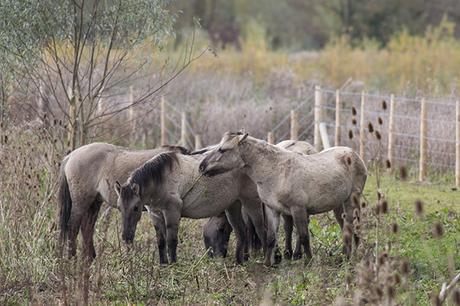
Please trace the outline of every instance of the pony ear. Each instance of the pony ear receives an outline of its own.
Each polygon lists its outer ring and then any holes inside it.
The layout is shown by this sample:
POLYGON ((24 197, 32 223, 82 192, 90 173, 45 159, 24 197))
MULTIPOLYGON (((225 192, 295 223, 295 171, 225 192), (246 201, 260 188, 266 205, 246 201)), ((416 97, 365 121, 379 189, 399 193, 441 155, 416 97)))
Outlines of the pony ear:
POLYGON ((114 187, 115 191, 118 197, 119 195, 120 197, 121 184, 117 181, 116 180, 114 187))
POLYGON ((247 138, 249 134, 247 133, 245 133, 245 134, 238 137, 238 144, 240 144, 247 138))
POLYGON ((140 188, 139 184, 135 183, 133 183, 132 182, 131 187, 133 191, 136 196, 139 196, 140 192, 140 188))

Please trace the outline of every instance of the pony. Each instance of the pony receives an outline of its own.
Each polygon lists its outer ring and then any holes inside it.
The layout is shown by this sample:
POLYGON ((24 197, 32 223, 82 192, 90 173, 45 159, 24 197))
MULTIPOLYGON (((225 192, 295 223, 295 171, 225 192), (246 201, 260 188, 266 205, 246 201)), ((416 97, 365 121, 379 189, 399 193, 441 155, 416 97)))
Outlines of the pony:
POLYGON ((105 202, 112 207, 116 207, 117 196, 112 186, 118 181, 125 181, 131 172, 149 159, 161 152, 171 151, 187 153, 187 149, 176 146, 166 146, 158 149, 146 150, 134 150, 106 143, 92 143, 81 147, 73 151, 64 157, 60 167, 59 180, 58 200, 60 207, 60 239, 62 246, 68 241, 68 254, 70 258, 76 255, 77 247, 76 241, 80 229, 83 239, 84 256, 91 262, 96 256, 93 239, 95 225, 101 205, 105 202))
MULTIPOLYGON (((227 253, 227 249, 230 236, 232 229, 227 219, 225 214, 221 214, 210 218, 203 224, 203 237, 205 248, 210 249, 209 256, 220 256, 225 257, 227 253)), ((250 253, 248 249, 250 246, 253 252, 257 252, 261 247, 260 237, 256 235, 253 222, 243 209, 242 213, 245 223, 247 232, 246 236, 248 240, 246 253, 250 253)), ((316 150, 312 145, 304 141, 290 140, 286 140, 277 144, 276 146, 295 152, 305 154, 313 154, 318 152, 316 150)), ((292 246, 293 218, 288 215, 282 214, 285 233, 285 244, 284 257, 287 259, 291 259, 293 255, 292 246)), ((294 253, 297 257, 300 252, 300 242, 297 238, 296 248, 294 253)))
MULTIPOLYGON (((300 242, 307 258, 312 258, 310 245, 308 225, 309 215, 319 214, 332 210, 344 234, 344 251, 348 257, 351 253, 353 239, 346 238, 345 231, 352 235, 357 247, 360 241, 352 227, 354 216, 359 217, 359 200, 367 178, 367 169, 362 159, 349 147, 333 147, 316 154, 308 155, 301 154, 271 145, 265 141, 254 138, 245 133, 234 133, 228 132, 223 135, 220 144, 205 157, 199 166, 201 173, 207 176, 212 176, 216 173, 223 173, 237 169, 248 175, 257 185, 258 192, 261 199, 266 206, 267 228, 267 250, 265 256, 265 264, 270 266, 275 263, 273 250, 277 243, 277 235, 281 213, 292 216, 298 232, 300 242)), ((302 257, 302 253, 297 256, 302 257)))
POLYGON ((199 166, 206 154, 183 155, 172 152, 165 152, 157 155, 133 171, 123 185, 116 181, 115 190, 118 196, 117 204, 121 211, 123 220, 122 237, 125 242, 132 243, 134 239, 137 224, 141 216, 141 207, 146 206, 153 214, 156 228, 160 259, 160 264, 173 263, 177 261, 178 228, 182 217, 197 219, 206 218, 217 215, 224 211, 237 237, 237 246, 235 254, 237 264, 244 262, 245 234, 245 227, 241 213, 242 206, 256 223, 255 227, 258 235, 263 238, 262 243, 265 250, 266 232, 263 222, 263 215, 262 204, 258 196, 257 188, 247 175, 239 171, 226 171, 226 173, 213 172, 213 177, 203 176, 199 171, 199 166))

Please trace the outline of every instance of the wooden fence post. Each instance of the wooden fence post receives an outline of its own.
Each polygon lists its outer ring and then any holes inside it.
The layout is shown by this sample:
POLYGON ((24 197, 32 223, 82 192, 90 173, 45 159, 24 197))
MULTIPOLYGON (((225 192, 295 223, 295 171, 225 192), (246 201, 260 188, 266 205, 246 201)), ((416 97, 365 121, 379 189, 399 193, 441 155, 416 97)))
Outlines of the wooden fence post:
POLYGON ((297 114, 295 110, 291 110, 290 119, 290 139, 293 140, 298 140, 298 121, 297 114))
POLYGON ((340 102, 340 90, 336 90, 336 98, 335 117, 335 146, 340 146, 341 139, 341 135, 340 116, 341 111, 340 102))
POLYGON ((322 108, 321 110, 322 104, 322 100, 321 87, 319 86, 315 86, 315 96, 314 117, 314 146, 317 151, 321 151, 321 144, 320 133, 319 124, 322 118, 321 119, 322 108))
POLYGON ((455 175, 456 179, 456 188, 460 187, 460 100, 457 100, 456 103, 456 171, 455 175))
POLYGON ((390 163, 392 170, 394 166, 394 124, 395 126, 394 119, 395 105, 394 96, 395 95, 391 94, 390 99, 389 121, 388 130, 388 141, 387 154, 387 158, 390 163))
POLYGON ((184 147, 188 146, 187 145, 187 139, 186 121, 186 114, 183 110, 181 113, 181 132, 180 145, 184 147))
POLYGON ((323 144, 323 148, 326 149, 330 148, 329 136, 328 138, 326 123, 322 122, 320 124, 320 131, 322 143, 323 144))
POLYGON ((165 111, 165 100, 163 95, 161 98, 160 123, 160 127, 161 131, 160 138, 160 145, 163 146, 167 144, 166 124, 165 111))
POLYGON ((426 136, 427 132, 426 119, 426 103, 425 99, 422 99, 421 102, 420 125, 420 149, 419 172, 419 181, 421 182, 425 180, 426 176, 426 157, 427 141, 426 136))
POLYGON ((363 159, 364 161, 364 157, 365 151, 364 153, 365 147, 364 141, 365 135, 365 128, 364 113, 365 97, 365 93, 366 92, 362 91, 361 96, 360 115, 360 126, 359 145, 359 154, 362 160, 363 159))
POLYGON ((202 148, 201 139, 200 135, 199 134, 195 134, 195 150, 198 150, 202 148))
POLYGON ((267 142, 270 144, 274 144, 274 136, 272 132, 268 132, 267 137, 267 142))

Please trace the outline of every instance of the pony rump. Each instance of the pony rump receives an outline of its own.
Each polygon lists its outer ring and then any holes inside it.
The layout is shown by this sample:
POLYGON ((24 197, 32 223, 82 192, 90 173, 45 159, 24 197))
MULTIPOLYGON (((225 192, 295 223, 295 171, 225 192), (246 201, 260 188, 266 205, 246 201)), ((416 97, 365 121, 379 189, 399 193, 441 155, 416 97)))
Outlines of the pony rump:
MULTIPOLYGON (((167 169, 172 170, 175 163, 179 163, 177 156, 175 152, 168 152, 164 153, 160 153, 153 158, 145 163, 139 168, 132 173, 128 181, 129 183, 133 183, 137 184, 141 187, 147 185, 151 181, 158 185, 162 183, 164 179, 164 174, 167 169)), ((126 198, 130 196, 128 189, 133 192, 131 188, 122 188, 121 196, 126 198)))
POLYGON ((68 223, 69 223, 71 212, 72 207, 72 203, 71 196, 67 179, 64 169, 65 165, 65 161, 61 166, 60 183, 58 195, 58 199, 60 206, 60 236, 61 242, 64 242, 67 238, 69 227, 68 223))

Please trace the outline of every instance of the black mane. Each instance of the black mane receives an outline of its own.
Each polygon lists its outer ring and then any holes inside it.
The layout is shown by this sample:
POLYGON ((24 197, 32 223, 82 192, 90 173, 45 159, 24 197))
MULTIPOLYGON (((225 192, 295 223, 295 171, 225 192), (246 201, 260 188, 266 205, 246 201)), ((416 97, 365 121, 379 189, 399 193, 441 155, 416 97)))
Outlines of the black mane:
MULTIPOLYGON (((129 181, 131 185, 133 183, 140 185, 139 186, 142 193, 142 188, 152 181, 157 185, 161 184, 164 179, 164 173, 166 169, 173 170, 174 163, 178 163, 178 159, 175 152, 165 152, 157 155, 145 163, 131 174, 129 181)), ((132 196, 133 192, 132 188, 129 186, 123 186, 128 188, 121 188, 121 197, 126 198, 132 196)))

